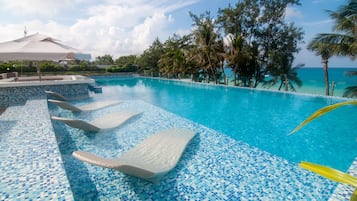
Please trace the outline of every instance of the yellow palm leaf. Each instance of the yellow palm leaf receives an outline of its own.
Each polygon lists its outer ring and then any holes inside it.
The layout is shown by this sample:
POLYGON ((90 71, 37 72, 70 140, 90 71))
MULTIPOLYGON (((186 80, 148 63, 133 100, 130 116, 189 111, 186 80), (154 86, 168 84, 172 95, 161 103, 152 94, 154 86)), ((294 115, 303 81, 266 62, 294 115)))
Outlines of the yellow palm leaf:
POLYGON ((306 162, 302 162, 298 165, 303 168, 311 171, 315 173, 325 177, 331 180, 338 182, 347 184, 357 188, 357 178, 353 176, 335 169, 328 167, 312 163, 306 162))
POLYGON ((318 110, 306 119, 291 132, 288 134, 290 135, 296 132, 302 128, 304 126, 309 123, 313 120, 335 109, 342 106, 347 105, 357 105, 357 100, 353 100, 355 101, 349 101, 337 103, 329 106, 327 106, 323 108, 318 110))
POLYGON ((350 201, 357 201, 357 188, 356 188, 352 195, 350 199, 350 201))

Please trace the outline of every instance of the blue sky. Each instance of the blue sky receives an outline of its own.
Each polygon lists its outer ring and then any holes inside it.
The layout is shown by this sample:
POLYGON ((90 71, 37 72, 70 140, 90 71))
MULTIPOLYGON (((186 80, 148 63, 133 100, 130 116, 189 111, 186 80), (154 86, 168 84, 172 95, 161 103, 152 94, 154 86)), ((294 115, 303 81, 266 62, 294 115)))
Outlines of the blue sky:
MULTIPOLYGON (((28 1, 0 0, 0 42, 16 39, 24 36, 24 27, 26 27, 28 35, 39 32, 56 38, 66 44, 92 54, 93 58, 106 54, 110 54, 115 58, 125 55, 141 53, 152 44, 153 40, 157 37, 163 42, 174 33, 182 34, 190 32, 192 28, 192 21, 188 13, 190 11, 198 15, 208 10, 215 16, 219 8, 226 8, 229 3, 233 5, 238 1, 228 0, 129 0, 34 0, 28 1)), ((301 0, 301 6, 289 7, 286 14, 286 20, 294 22, 299 27, 303 28, 305 33, 304 44, 300 44, 302 50, 296 55, 295 64, 304 63, 306 67, 321 67, 320 58, 304 48, 310 40, 318 33, 332 33, 333 23, 324 10, 335 10, 340 6, 346 4, 346 0, 301 0)), ((329 62, 329 67, 357 67, 357 60, 353 61, 348 58, 332 57, 329 62)))

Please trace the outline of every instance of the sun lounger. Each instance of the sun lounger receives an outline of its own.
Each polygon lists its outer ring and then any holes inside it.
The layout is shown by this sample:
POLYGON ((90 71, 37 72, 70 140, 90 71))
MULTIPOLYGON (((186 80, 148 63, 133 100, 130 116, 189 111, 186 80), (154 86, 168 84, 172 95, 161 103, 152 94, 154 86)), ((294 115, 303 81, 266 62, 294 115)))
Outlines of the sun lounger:
POLYGON ((52 91, 45 91, 45 92, 47 95, 52 97, 58 100, 65 101, 67 101, 67 98, 66 98, 60 94, 52 91))
POLYGON ((67 102, 58 100, 48 99, 48 102, 52 103, 62 108, 62 109, 69 110, 76 112, 91 111, 104 108, 107 107, 118 104, 121 102, 119 101, 112 100, 104 101, 100 101, 84 105, 78 106, 78 107, 71 104, 67 102))
POLYGON ((184 129, 172 128, 158 133, 148 138, 132 149, 115 159, 108 159, 83 151, 75 151, 72 155, 79 160, 95 165, 118 170, 126 174, 138 177, 153 182, 157 181, 164 175, 175 167, 187 145, 195 135, 195 131, 184 129))
POLYGON ((120 112, 112 113, 103 117, 94 120, 90 122, 88 122, 81 120, 65 118, 54 116, 50 118, 57 121, 61 121, 69 126, 87 131, 92 132, 97 132, 115 128, 119 127, 121 125, 130 119, 142 113, 140 112, 127 111, 125 112, 120 112))

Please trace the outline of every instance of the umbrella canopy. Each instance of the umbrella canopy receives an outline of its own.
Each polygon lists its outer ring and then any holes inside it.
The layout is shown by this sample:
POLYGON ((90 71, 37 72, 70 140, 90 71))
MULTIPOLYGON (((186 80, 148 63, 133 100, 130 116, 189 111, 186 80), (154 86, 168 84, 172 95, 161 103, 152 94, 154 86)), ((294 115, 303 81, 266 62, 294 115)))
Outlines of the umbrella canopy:
POLYGON ((0 43, 0 61, 28 60, 31 61, 41 61, 46 60, 51 61, 72 60, 76 59, 81 60, 89 60, 91 57, 91 55, 82 53, 76 49, 62 44, 55 39, 51 37, 37 33, 22 38, 11 41, 0 43))

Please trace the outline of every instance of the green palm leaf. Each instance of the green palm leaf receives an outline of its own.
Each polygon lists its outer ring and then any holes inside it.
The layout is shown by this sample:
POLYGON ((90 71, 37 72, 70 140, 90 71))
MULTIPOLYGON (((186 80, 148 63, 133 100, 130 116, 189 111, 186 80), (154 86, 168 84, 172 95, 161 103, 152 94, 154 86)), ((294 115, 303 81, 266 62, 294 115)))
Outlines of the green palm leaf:
POLYGON ((353 100, 355 101, 349 101, 337 103, 323 108, 318 110, 306 119, 291 132, 288 134, 290 135, 296 132, 302 128, 304 126, 309 123, 313 120, 335 109, 342 106, 347 105, 357 105, 357 100, 353 100))
POLYGON ((298 165, 303 168, 311 171, 315 173, 325 177, 333 181, 339 182, 340 183, 344 183, 352 186, 356 188, 357 188, 357 178, 353 176, 335 169, 328 167, 312 163, 306 162, 302 162, 298 165))

